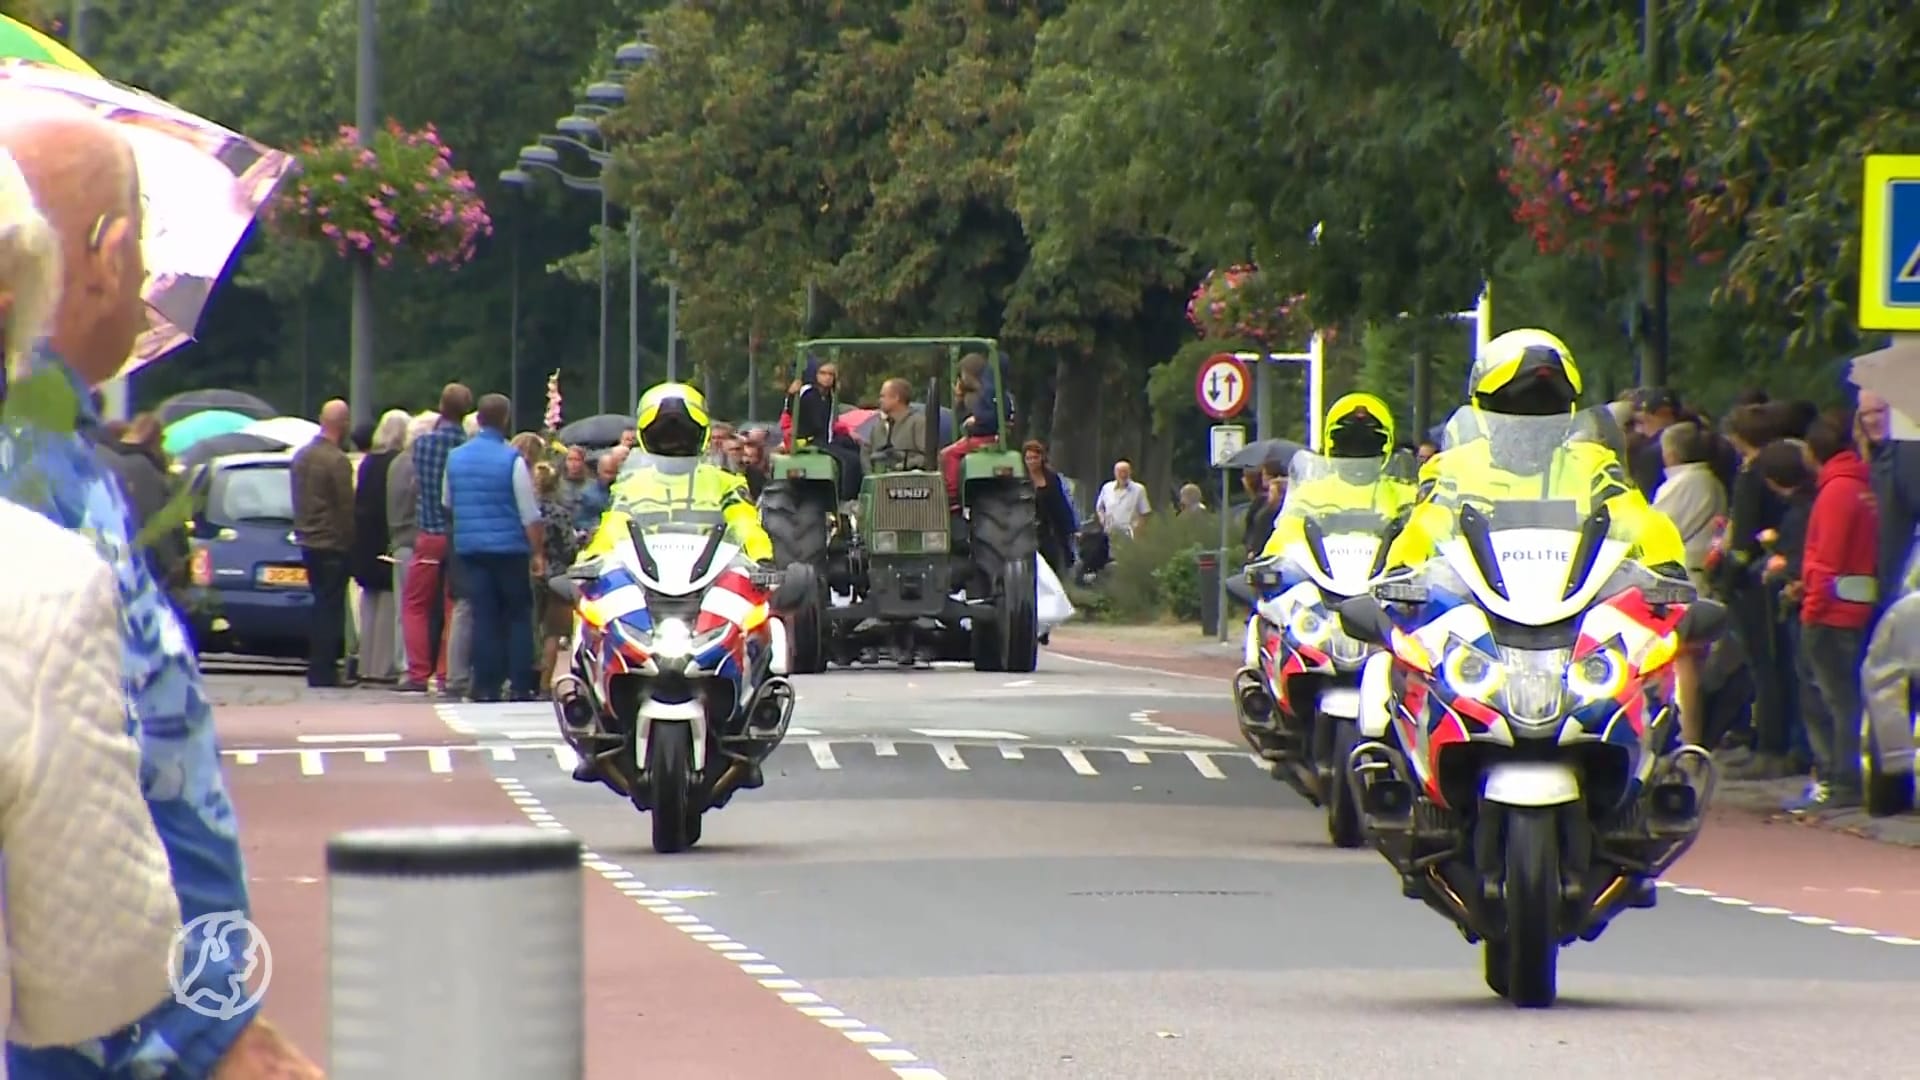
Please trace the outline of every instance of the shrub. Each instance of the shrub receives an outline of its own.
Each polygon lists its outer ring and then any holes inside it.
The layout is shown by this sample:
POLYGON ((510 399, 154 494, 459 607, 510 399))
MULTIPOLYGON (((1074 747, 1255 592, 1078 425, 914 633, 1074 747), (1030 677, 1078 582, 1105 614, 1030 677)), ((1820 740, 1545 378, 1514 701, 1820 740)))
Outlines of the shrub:
POLYGON ((1198 578, 1193 559, 1196 552, 1213 550, 1218 544, 1219 517, 1210 513, 1171 514, 1156 513, 1140 526, 1134 538, 1113 537, 1113 564, 1101 577, 1101 591, 1108 596, 1107 612, 1114 621, 1141 622, 1161 621, 1171 617, 1198 618, 1198 578), (1183 561, 1184 571, 1173 565, 1183 561))

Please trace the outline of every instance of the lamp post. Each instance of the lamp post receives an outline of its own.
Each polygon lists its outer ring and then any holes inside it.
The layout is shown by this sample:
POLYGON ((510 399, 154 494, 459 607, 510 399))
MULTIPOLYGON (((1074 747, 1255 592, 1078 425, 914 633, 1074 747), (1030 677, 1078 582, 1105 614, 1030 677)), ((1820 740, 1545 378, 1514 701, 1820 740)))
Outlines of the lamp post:
MULTIPOLYGON (((625 222, 627 244, 628 370, 628 393, 630 407, 636 408, 639 393, 640 361, 639 333, 641 298, 637 220, 628 206, 625 222)), ((584 140, 598 141, 604 148, 605 140, 598 121, 594 117, 575 114, 560 118, 554 128, 569 137, 562 139, 554 136, 553 141, 581 147, 601 170, 603 178, 610 155, 603 150, 593 150, 584 140)), ((605 258, 603 250, 602 259, 604 268, 605 258)))
MULTIPOLYGON (((350 402, 352 419, 356 428, 371 422, 374 415, 374 379, 375 315, 372 254, 364 252, 355 252, 352 262, 352 296, 350 350, 350 402)), ((355 111, 358 142, 361 147, 370 149, 377 124, 377 0, 357 0, 355 111)))
MULTIPOLYGON (((511 266, 510 279, 509 353, 510 375, 509 399, 512 403, 516 421, 512 426, 517 430, 517 416, 521 408, 520 381, 520 308, 522 228, 520 218, 516 214, 509 241, 511 266)), ((534 182, 534 178, 524 170, 516 168, 502 171, 498 176, 502 185, 518 194, 524 193, 534 182)))
MULTIPOLYGON (((542 136, 543 143, 522 147, 518 166, 523 170, 538 168, 560 177, 569 189, 592 192, 599 196, 600 210, 600 227, 603 234, 608 227, 608 204, 604 187, 596 180, 574 178, 581 183, 567 182, 570 177, 559 168, 560 152, 543 141, 556 137, 542 136)), ((600 251, 599 346, 597 377, 597 408, 600 413, 607 412, 609 353, 609 295, 605 249, 603 244, 600 251)))

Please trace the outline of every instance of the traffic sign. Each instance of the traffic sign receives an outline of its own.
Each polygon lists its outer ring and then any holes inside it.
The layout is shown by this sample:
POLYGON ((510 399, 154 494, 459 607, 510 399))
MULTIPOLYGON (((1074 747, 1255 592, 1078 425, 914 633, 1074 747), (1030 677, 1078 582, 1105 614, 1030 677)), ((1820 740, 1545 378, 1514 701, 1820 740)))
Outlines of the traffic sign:
POLYGON ((1239 425, 1217 425, 1210 428, 1209 459, 1213 468, 1226 468, 1228 462, 1246 446, 1246 429, 1239 425))
POLYGON ((1196 384, 1196 396, 1201 409, 1208 415, 1219 420, 1229 419, 1238 414, 1246 405, 1251 382, 1247 367, 1231 353, 1220 353, 1209 357, 1201 366, 1196 384))
POLYGON ((1871 155, 1866 158, 1862 216, 1859 324, 1863 331, 1920 333, 1920 155, 1871 155))

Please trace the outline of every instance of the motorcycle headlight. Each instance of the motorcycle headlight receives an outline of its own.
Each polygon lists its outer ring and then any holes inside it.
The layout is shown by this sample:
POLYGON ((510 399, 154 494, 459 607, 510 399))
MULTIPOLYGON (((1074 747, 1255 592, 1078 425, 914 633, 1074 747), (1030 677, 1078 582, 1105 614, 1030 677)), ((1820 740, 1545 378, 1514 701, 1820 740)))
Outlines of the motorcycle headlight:
POLYGON ((655 657, 670 660, 684 660, 694 653, 694 639, 690 628, 682 619, 668 618, 655 624, 651 637, 650 650, 655 657))
POLYGON ((1625 659, 1616 649, 1604 648, 1571 662, 1566 669, 1565 680, 1568 690, 1584 701, 1597 701, 1610 699, 1619 694, 1626 684, 1628 668, 1625 659))
POLYGON ((1332 636, 1336 628, 1332 620, 1322 613, 1312 609, 1303 609, 1295 614, 1288 625, 1288 633, 1298 644, 1315 648, 1323 646, 1332 636))
POLYGON ((1459 644, 1448 653, 1442 664, 1442 675, 1456 694, 1485 702, 1501 689, 1505 682, 1506 672, 1504 666, 1497 660, 1466 644, 1459 644))

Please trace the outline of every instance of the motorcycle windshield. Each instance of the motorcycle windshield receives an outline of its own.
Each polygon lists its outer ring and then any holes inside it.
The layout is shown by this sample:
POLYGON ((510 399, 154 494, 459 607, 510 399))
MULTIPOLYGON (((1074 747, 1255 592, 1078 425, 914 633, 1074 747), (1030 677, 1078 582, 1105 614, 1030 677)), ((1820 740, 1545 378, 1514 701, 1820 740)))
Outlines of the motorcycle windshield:
POLYGON ((1442 453, 1430 460, 1422 475, 1425 501, 1448 512, 1444 515, 1424 514, 1423 523, 1438 558, 1444 560, 1488 611, 1510 621, 1539 627, 1577 617, 1624 557, 1628 546, 1607 536, 1608 522, 1596 497, 1609 475, 1617 475, 1621 465, 1594 425, 1573 414, 1546 417, 1494 414, 1467 406, 1447 422, 1442 453))
POLYGON ((1281 521, 1298 521, 1298 531, 1286 530, 1292 541, 1287 555, 1328 593, 1342 597, 1362 594, 1374 572, 1381 542, 1401 498, 1394 491, 1406 491, 1405 485, 1395 486, 1389 458, 1336 458, 1305 451, 1296 454, 1290 465, 1287 493, 1280 512, 1281 521))

